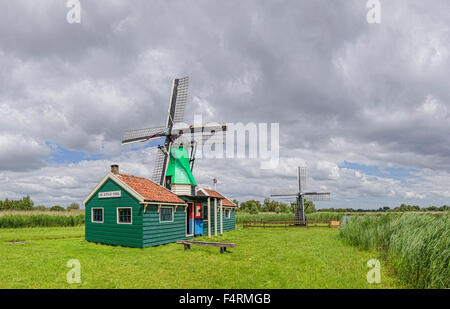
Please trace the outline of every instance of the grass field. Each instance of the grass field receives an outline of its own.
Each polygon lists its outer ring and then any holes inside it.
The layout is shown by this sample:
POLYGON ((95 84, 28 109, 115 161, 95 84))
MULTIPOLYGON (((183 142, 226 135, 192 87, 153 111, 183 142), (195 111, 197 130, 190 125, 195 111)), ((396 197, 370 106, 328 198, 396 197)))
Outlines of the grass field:
POLYGON ((370 259, 379 257, 379 253, 372 251, 362 251, 344 243, 338 238, 339 231, 334 229, 290 229, 286 230, 254 229, 239 229, 225 234, 212 240, 235 242, 238 246, 221 255, 218 248, 193 246, 190 251, 185 251, 181 245, 173 244, 143 249, 138 249, 100 245, 89 243, 84 240, 84 227, 13 229, 2 229, 0 237, 0 288, 397 288, 401 286, 393 276, 388 267, 382 264, 382 284, 368 284, 366 280, 367 269, 366 262, 370 259), (81 284, 67 284, 65 275, 70 269, 65 266, 69 259, 78 259, 81 264, 81 284), (10 244, 9 241, 26 241, 26 244, 10 244))

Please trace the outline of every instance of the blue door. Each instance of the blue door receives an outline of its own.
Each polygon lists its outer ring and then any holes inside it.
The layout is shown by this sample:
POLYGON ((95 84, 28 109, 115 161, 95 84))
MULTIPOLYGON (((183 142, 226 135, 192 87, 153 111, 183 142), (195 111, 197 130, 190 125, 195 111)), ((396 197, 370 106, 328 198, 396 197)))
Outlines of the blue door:
POLYGON ((202 235, 203 233, 203 219, 195 219, 195 230, 194 234, 197 235, 202 235))

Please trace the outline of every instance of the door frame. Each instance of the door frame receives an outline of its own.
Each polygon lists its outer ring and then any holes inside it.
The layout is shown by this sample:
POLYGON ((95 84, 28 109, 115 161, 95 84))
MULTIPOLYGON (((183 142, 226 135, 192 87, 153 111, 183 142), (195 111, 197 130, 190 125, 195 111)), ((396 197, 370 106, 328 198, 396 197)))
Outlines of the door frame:
POLYGON ((194 229, 193 231, 194 235, 200 235, 203 236, 203 226, 204 222, 203 215, 204 207, 203 203, 194 203, 194 216, 193 214, 194 220, 194 229), (202 216, 201 218, 195 218, 196 214, 196 207, 199 206, 200 204, 202 216), (198 234, 196 232, 197 224, 196 222, 198 219, 201 223, 200 233, 198 234))
MULTIPOLYGON (((188 202, 187 205, 185 220, 186 227, 185 229, 186 237, 194 236, 194 227, 190 217, 191 213, 193 216, 194 207, 194 203, 192 202, 188 202), (188 224, 189 226, 189 234, 188 231, 188 224)), ((195 222, 194 223, 195 225, 195 222)))

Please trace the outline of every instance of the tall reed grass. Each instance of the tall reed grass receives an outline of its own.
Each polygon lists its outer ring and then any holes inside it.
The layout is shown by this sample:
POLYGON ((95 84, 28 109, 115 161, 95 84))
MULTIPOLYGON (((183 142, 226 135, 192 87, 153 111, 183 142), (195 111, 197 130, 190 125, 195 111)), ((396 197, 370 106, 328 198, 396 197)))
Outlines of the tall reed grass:
POLYGON ((340 213, 322 212, 315 212, 317 213, 307 214, 306 213, 306 218, 309 219, 319 219, 330 220, 341 221, 344 215, 345 214, 340 213))
POLYGON ((440 215, 422 214, 391 214, 364 216, 352 216, 341 229, 340 236, 350 244, 365 249, 378 249, 385 253, 385 258, 402 280, 411 287, 418 288, 450 288, 450 213, 440 215))
POLYGON ((59 227, 76 226, 84 224, 85 220, 84 214, 72 215, 73 216, 63 215, 55 215, 39 214, 35 215, 31 214, 29 215, 8 215, 0 216, 0 228, 16 228, 39 227, 59 227))
POLYGON ((74 210, 58 211, 44 210, 46 211, 36 210, 4 210, 0 211, 0 218, 1 216, 10 215, 36 215, 41 214, 46 215, 67 216, 71 216, 75 215, 84 214, 85 210, 83 209, 79 209, 81 210, 74 210))

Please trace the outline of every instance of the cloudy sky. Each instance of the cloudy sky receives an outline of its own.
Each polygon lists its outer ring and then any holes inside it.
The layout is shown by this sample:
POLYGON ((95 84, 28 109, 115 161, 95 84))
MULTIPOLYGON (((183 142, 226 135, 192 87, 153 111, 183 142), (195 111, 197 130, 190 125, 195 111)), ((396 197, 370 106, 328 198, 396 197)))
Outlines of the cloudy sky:
POLYGON ((319 1, 315 0, 177 1, 112 0, 80 1, 82 6, 81 24, 68 24, 66 0, 4 0, 0 5, 0 199, 30 195, 36 204, 65 206, 74 201, 80 202, 108 171, 110 163, 118 163, 122 172, 151 177, 155 149, 146 144, 140 147, 120 146, 123 130, 158 126, 165 122, 172 78, 190 75, 189 100, 185 121, 192 121, 195 114, 201 114, 204 120, 228 123, 280 123, 280 165, 274 170, 263 170, 256 159, 197 160, 194 173, 200 185, 211 186, 214 176, 219 180, 218 190, 241 201, 253 198, 261 200, 269 194, 270 188, 296 186, 296 165, 308 166, 307 189, 331 191, 333 200, 319 203, 318 207, 345 207, 374 208, 398 205, 402 202, 424 206, 450 204, 450 9, 450 1, 381 0, 381 24, 368 24, 366 0, 319 1))

